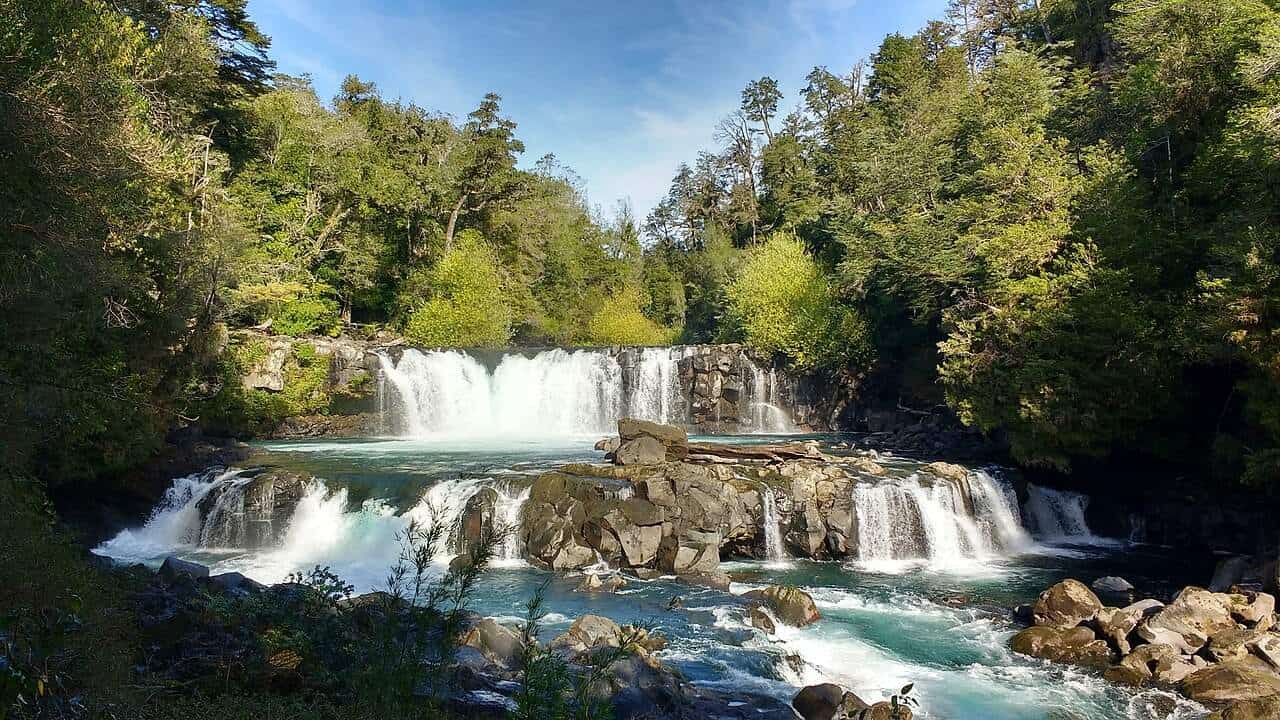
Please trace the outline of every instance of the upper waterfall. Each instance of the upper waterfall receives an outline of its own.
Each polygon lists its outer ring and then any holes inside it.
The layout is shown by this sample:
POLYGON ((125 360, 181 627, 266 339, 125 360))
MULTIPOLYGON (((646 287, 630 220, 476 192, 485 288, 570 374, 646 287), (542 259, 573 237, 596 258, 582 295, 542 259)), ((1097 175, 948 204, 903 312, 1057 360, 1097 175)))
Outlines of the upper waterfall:
MULTIPOLYGON (((529 355, 516 352, 505 353, 489 368, 472 354, 454 350, 404 350, 398 360, 382 353, 380 394, 390 432, 413 437, 520 437, 606 434, 613 431, 619 418, 627 416, 668 424, 686 425, 693 422, 693 393, 705 389, 694 381, 695 363, 681 364, 695 355, 697 346, 678 346, 620 350, 592 349, 548 349, 529 355)), ((776 372, 762 369, 740 351, 736 351, 734 371, 745 379, 733 393, 715 388, 733 403, 717 401, 713 410, 716 422, 729 417, 747 432, 791 432, 794 426, 780 396, 776 372)))

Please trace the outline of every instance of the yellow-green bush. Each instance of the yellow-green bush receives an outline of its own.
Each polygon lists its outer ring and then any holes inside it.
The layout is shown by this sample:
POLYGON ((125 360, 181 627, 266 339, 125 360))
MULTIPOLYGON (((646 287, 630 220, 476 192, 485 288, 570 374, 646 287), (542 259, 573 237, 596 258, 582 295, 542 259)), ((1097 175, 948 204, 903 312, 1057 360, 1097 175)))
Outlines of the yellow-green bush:
POLYGON ((749 344, 762 351, 784 355, 795 369, 808 370, 870 360, 871 353, 867 322, 857 310, 839 303, 822 270, 800 240, 791 234, 777 233, 751 252, 737 277, 728 287, 729 306, 734 318, 741 326, 749 344))
POLYGON ((606 300, 588 322, 587 333, 587 343, 595 345, 665 345, 672 341, 676 333, 660 325, 644 315, 641 310, 642 302, 639 293, 632 289, 626 289, 606 300))
POLYGON ((460 234, 454 247, 442 257, 431 273, 432 297, 413 311, 405 329, 405 336, 414 344, 426 347, 498 347, 506 344, 511 334, 511 313, 504 296, 495 255, 478 233, 465 231, 460 234))

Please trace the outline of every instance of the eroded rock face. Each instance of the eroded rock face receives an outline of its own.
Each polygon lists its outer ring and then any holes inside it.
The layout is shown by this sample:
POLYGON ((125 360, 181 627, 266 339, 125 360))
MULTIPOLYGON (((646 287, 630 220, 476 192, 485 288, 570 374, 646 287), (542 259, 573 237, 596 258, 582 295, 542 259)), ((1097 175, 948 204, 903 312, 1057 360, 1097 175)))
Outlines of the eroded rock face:
POLYGON ((1074 579, 1068 579, 1054 585, 1040 595, 1033 608, 1033 621, 1035 625, 1063 629, 1073 628, 1083 622, 1093 619, 1103 606, 1097 596, 1084 584, 1074 579))

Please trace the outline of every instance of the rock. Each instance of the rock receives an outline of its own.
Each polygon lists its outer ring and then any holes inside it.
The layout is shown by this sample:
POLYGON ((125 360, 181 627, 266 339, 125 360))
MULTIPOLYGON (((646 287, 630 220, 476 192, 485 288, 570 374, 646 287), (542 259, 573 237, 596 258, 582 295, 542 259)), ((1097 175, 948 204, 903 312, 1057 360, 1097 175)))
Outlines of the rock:
POLYGON ((1096 615, 1094 622, 1096 628, 1103 637, 1110 640, 1121 656, 1127 655, 1131 649, 1130 636, 1144 616, 1142 609, 1129 607, 1123 609, 1108 607, 1103 607, 1096 615))
POLYGON ((603 589, 609 592, 617 592, 627 586, 627 582, 621 575, 613 574, 606 578, 603 582, 603 589))
POLYGON ((596 592, 602 590, 604 586, 602 581, 598 575, 594 574, 587 574, 575 589, 575 592, 596 592))
POLYGON ((1157 684, 1168 687, 1175 686, 1192 673, 1196 672, 1200 668, 1184 656, 1168 656, 1157 661, 1153 673, 1154 679, 1157 684))
POLYGON ((657 564, 660 569, 676 574, 707 573, 717 573, 719 566, 720 533, 688 530, 683 537, 663 537, 658 553, 657 564))
POLYGON ((791 626, 802 627, 818 621, 821 616, 811 596, 798 588, 774 585, 764 589, 751 591, 744 594, 744 598, 762 603, 772 611, 777 620, 791 626))
POLYGON ((1157 664, 1181 657, 1174 648, 1165 644, 1149 644, 1140 646, 1120 660, 1119 664, 1109 669, 1104 675, 1108 680, 1134 686, 1139 686, 1153 679, 1157 664))
POLYGON ((498 497, 496 490, 490 487, 483 487, 466 500, 457 526, 458 552, 463 553, 476 546, 482 541, 486 534, 494 532, 494 512, 498 497))
POLYGON ((562 650, 575 654, 600 647, 618 647, 620 643, 620 636, 622 629, 618 624, 606 617, 594 615, 584 615, 577 619, 566 632, 554 639, 547 647, 551 650, 562 650))
POLYGON ((1085 627, 1060 628, 1042 625, 1025 629, 1012 638, 1010 645, 1015 652, 1044 659, 1102 669, 1110 665, 1112 654, 1106 641, 1097 639, 1093 631, 1085 627))
POLYGON ((875 476, 882 476, 887 472, 885 468, 870 458, 860 457, 846 459, 845 464, 857 472, 875 476))
POLYGON ((515 669, 521 665, 524 649, 523 637, 519 632, 498 623, 494 619, 486 618, 475 625, 461 637, 460 645, 475 648, 483 653, 486 658, 508 669, 515 669))
POLYGON ((622 442, 621 438, 617 437, 602 438, 595 444, 594 449, 605 452, 607 456, 612 456, 621 446, 622 442))
POLYGON ((266 588, 265 586, 249 578, 238 572, 229 572, 216 575, 209 576, 209 582, 223 591, 231 594, 244 595, 258 592, 266 588))
POLYGON ((1255 657, 1247 657, 1210 666, 1192 673, 1182 681, 1182 690, 1187 696, 1199 702, 1228 702, 1242 700, 1251 700, 1280 694, 1280 674, 1275 673, 1267 663, 1255 657))
POLYGON ((1206 650, 1207 654, 1214 660, 1220 662, 1236 659, 1248 655, 1250 651, 1249 644, 1264 636, 1265 632, 1254 629, 1232 629, 1216 633, 1210 637, 1206 650))
POLYGON ((1106 576, 1097 579, 1091 584, 1091 588, 1098 594, 1127 595, 1133 593, 1135 589, 1133 585, 1123 578, 1116 576, 1106 576))
POLYGON ((776 627, 771 617, 765 611, 758 607, 752 607, 747 615, 751 626, 761 630, 767 634, 773 635, 776 631, 776 627))
POLYGON ((1254 625, 1275 613, 1275 597, 1269 593, 1259 592, 1252 592, 1242 595, 1232 595, 1233 600, 1239 599, 1232 603, 1230 610, 1232 617, 1239 622, 1250 625, 1254 625))
POLYGON ((633 440, 625 441, 614 454, 613 458, 615 462, 621 465, 650 465, 662 463, 666 458, 666 449, 657 439, 646 436, 642 436, 633 440))
POLYGON ((806 687, 800 690, 790 704, 804 720, 842 720, 868 707, 861 699, 838 685, 826 683, 806 687))
POLYGON ((1138 636, 1150 643, 1167 643, 1186 655, 1194 654, 1206 645, 1211 635, 1236 628, 1229 610, 1231 605, 1229 596, 1215 594, 1201 588, 1186 587, 1170 604, 1142 622, 1136 630, 1138 636))
POLYGON ((1245 646, 1256 656, 1267 662, 1274 669, 1280 672, 1280 635, 1273 633, 1267 633, 1259 637, 1251 638, 1245 642, 1245 646))
POLYGON ((1033 608, 1033 621, 1035 625, 1066 629, 1092 619, 1103 606, 1095 594, 1084 584, 1074 579, 1069 579, 1058 583, 1041 593, 1033 608))
POLYGON ((923 467, 924 471, 937 477, 947 480, 962 482, 967 480, 969 475, 968 469, 962 466, 956 464, 943 462, 932 462, 923 467))
POLYGON ((1235 702, 1223 710, 1207 716, 1205 720, 1274 720, 1280 717, 1280 695, 1273 695, 1251 700, 1244 700, 1235 702))
POLYGON ((241 379, 243 387, 248 390, 265 390, 273 392, 282 392, 285 386, 284 368, 292 352, 292 339, 272 337, 260 340, 265 345, 263 353, 241 379))
POLYGON ((200 564, 183 560, 174 556, 167 556, 158 571, 159 576, 170 581, 176 580, 180 576, 186 576, 192 578, 207 578, 210 574, 208 567, 200 564))
POLYGON ((647 437, 657 441, 665 450, 665 459, 674 461, 684 459, 689 453, 688 434, 682 428, 631 418, 623 418, 618 421, 619 438, 624 446, 630 441, 643 437, 647 437))

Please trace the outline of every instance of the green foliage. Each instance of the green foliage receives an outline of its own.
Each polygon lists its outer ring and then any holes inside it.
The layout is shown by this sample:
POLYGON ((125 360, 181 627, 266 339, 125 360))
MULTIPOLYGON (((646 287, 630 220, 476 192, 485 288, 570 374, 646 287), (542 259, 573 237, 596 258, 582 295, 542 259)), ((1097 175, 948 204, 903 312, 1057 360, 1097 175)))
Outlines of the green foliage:
POLYGON ((463 232, 455 246, 444 255, 431 273, 432 296, 413 310, 405 329, 405 336, 415 344, 428 347, 499 347, 506 343, 510 335, 510 312, 506 304, 494 254, 479 233, 463 232))
POLYGON ((752 250, 737 277, 728 287, 728 297, 735 317, 741 324, 748 342, 760 350, 784 355, 795 368, 805 370, 836 366, 849 362, 866 360, 868 351, 867 327, 854 308, 839 305, 823 272, 799 239, 787 234, 775 234, 762 245, 752 250))
POLYGON ((589 321, 585 341, 591 345, 665 345, 672 341, 674 333, 645 316, 642 311, 640 294, 636 290, 625 289, 616 295, 606 300, 589 321))
POLYGON ((331 300, 319 298, 302 298, 288 302, 272 318, 274 331, 284 335, 297 336, 320 334, 336 336, 340 333, 341 325, 338 304, 331 300))

